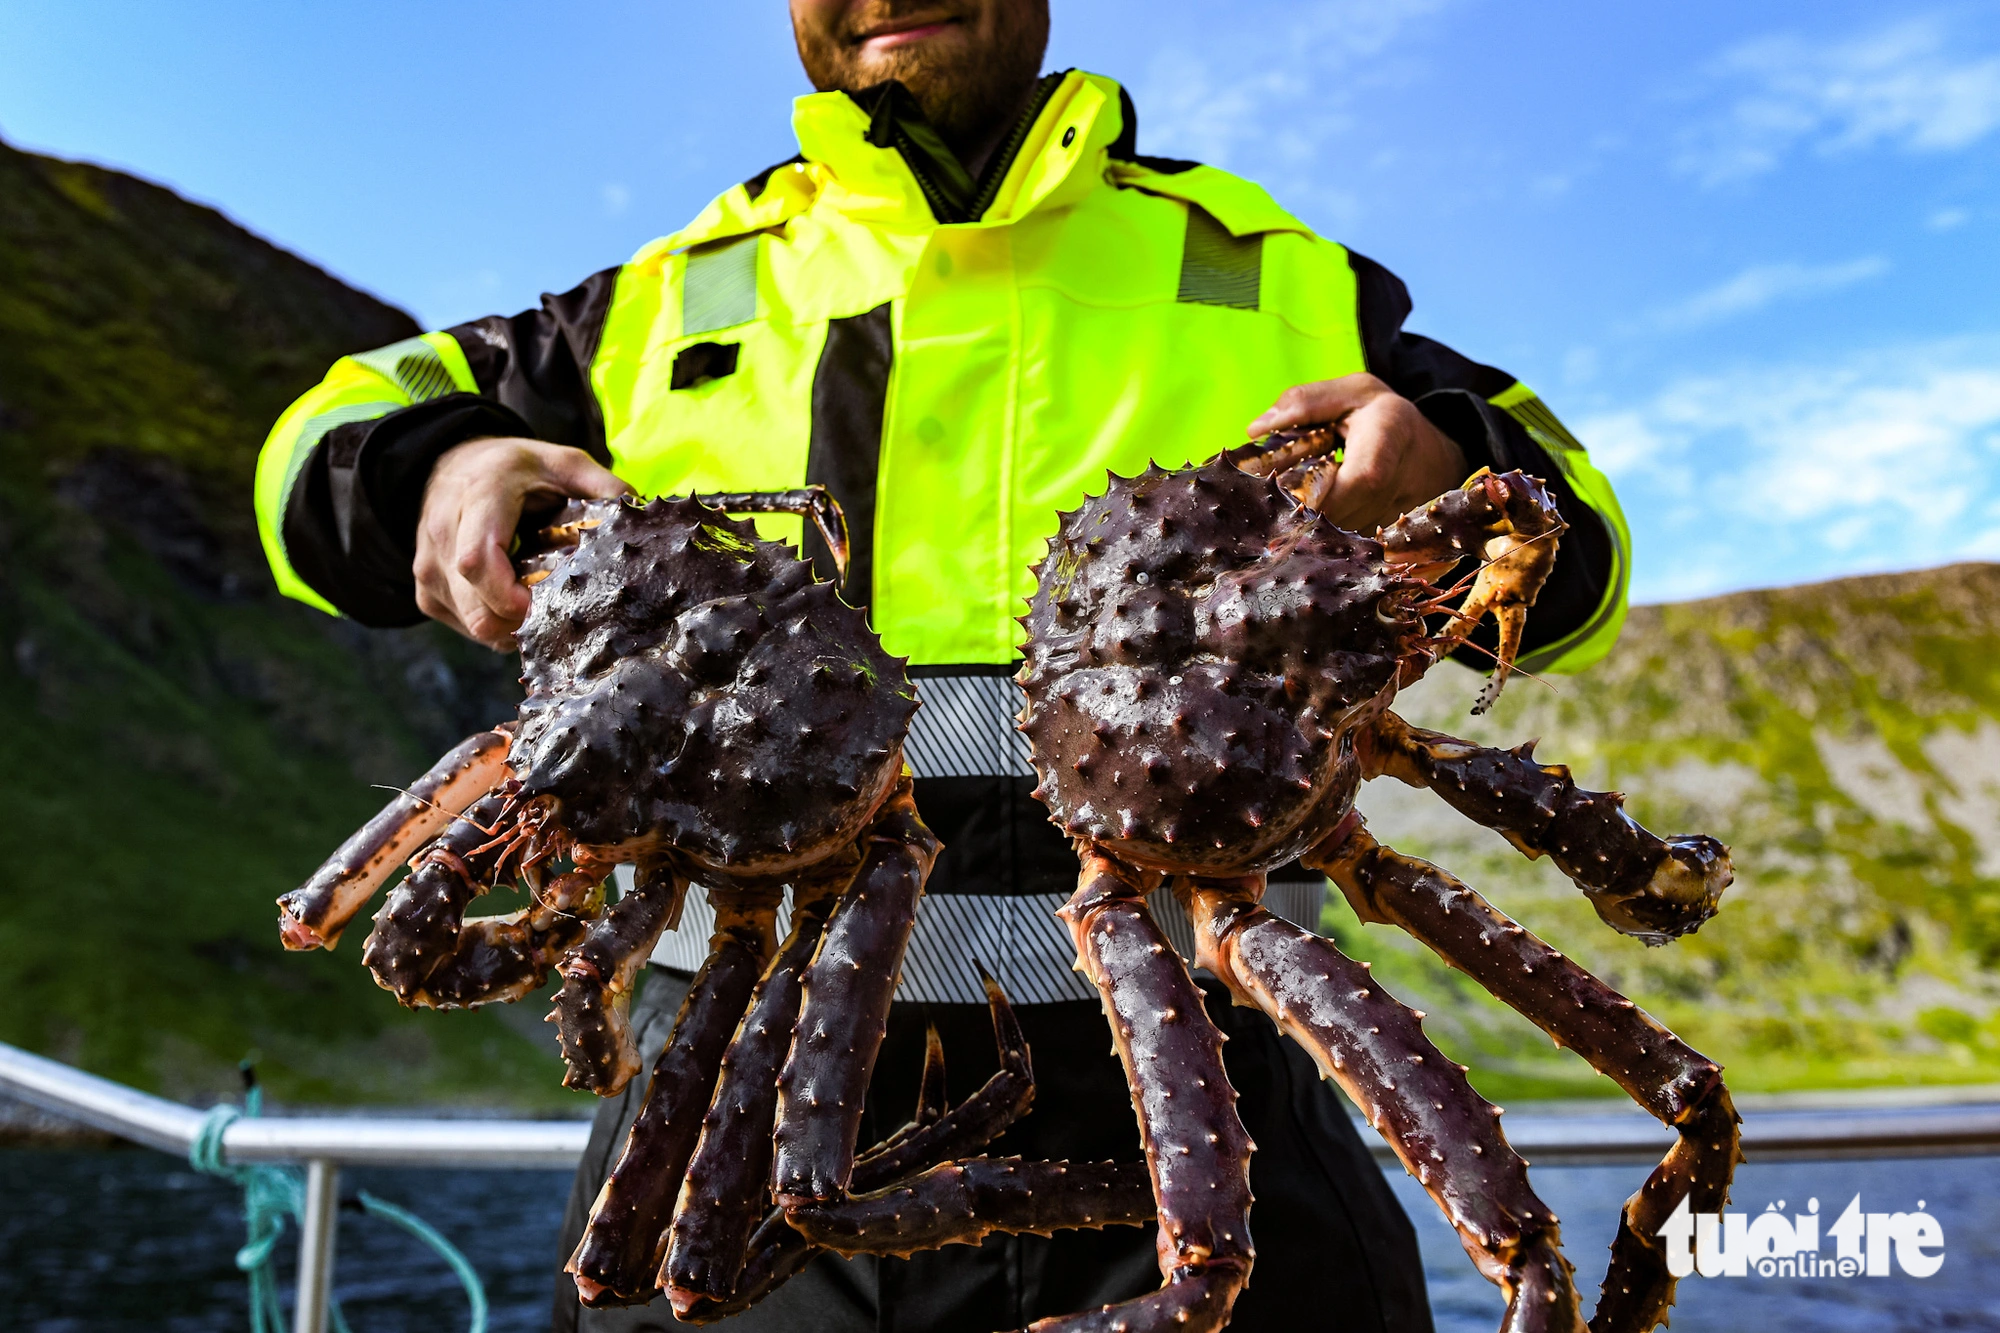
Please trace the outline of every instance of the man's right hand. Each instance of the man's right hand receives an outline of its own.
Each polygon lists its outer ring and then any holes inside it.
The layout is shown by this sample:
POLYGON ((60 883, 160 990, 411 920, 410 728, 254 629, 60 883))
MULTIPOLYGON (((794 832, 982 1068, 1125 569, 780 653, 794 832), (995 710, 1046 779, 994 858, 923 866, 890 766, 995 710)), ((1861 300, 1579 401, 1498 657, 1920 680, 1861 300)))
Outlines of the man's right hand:
POLYGON ((614 498, 631 493, 631 488, 579 449, 522 438, 472 439, 441 455, 427 481, 418 529, 414 569, 417 603, 424 614, 499 652, 514 651, 514 635, 530 608, 529 590, 517 579, 509 552, 525 507, 533 499, 614 498))

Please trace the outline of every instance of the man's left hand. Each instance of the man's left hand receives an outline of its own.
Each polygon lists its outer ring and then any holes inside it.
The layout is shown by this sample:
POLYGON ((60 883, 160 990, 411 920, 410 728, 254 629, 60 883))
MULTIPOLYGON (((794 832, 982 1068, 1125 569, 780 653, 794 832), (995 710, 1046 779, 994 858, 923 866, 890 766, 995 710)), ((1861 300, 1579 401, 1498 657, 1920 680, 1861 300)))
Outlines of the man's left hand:
POLYGON ((1469 469, 1463 450, 1425 418, 1416 406, 1374 375, 1364 373, 1288 388, 1271 408, 1249 424, 1247 432, 1253 440, 1277 429, 1334 423, 1345 437, 1345 454, 1322 512, 1335 523, 1350 530, 1371 531, 1463 483, 1469 469))

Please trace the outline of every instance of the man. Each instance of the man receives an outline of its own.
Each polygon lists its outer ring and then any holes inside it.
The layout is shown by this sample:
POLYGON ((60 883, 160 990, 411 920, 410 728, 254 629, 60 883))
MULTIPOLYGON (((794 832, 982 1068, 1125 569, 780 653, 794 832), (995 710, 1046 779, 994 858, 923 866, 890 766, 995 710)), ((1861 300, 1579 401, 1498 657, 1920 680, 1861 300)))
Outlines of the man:
MULTIPOLYGON (((944 841, 875 1078, 864 1142, 895 1127, 913 1106, 926 1021, 944 1030, 955 1101, 993 1068, 973 960, 994 970, 1020 1006, 1041 1087, 1033 1112, 992 1149, 1043 1158, 1136 1159, 1137 1130, 1092 990, 1069 969, 1069 941, 1051 914, 1074 885, 1075 858, 1029 794, 1034 782, 1011 724, 1017 613, 1058 510, 1151 460, 1180 465, 1287 424, 1341 421, 1347 452, 1327 509, 1344 526, 1366 529, 1456 485, 1478 467, 1522 468, 1549 481, 1571 529, 1526 634, 1525 666, 1574 671, 1605 653, 1622 623, 1627 541, 1611 490, 1540 400, 1510 377, 1400 329, 1410 301, 1387 270, 1314 235, 1254 185, 1200 164, 1140 156, 1133 103, 1113 81, 1075 71, 1038 77, 1048 29, 1047 0, 791 0, 798 50, 817 92, 796 103, 800 156, 725 192, 689 226, 529 313, 483 319, 343 361, 276 426, 258 474, 258 511, 274 570, 287 593, 377 626, 434 618, 502 652, 530 604, 507 559, 522 514, 562 498, 826 485, 843 504, 855 537, 845 596, 867 606, 888 650, 909 656, 924 701, 907 748, 924 817, 944 841)), ((1233 1328, 1429 1329, 1414 1235, 1331 1090, 1261 1016, 1231 1007, 1209 986, 1253 1139, 1257 1265, 1233 1328)), ((746 1329, 993 1330, 1136 1295, 1158 1285, 1150 1234, 1126 1228, 1002 1239, 901 1260, 820 1261, 734 1325, 746 1329)), ((707 918, 698 899, 659 948, 634 1017, 649 1059, 660 1048, 706 940, 707 918)), ((563 1229, 566 1256, 644 1090, 642 1078, 602 1109, 563 1229)), ((595 1330, 668 1328, 665 1301, 637 1310, 579 1311, 568 1280, 558 1279, 557 1327, 595 1330)), ((1316 926, 1325 885, 1296 871, 1274 875, 1268 905, 1316 926)), ((808 533, 803 544, 829 578, 827 554, 808 533)))

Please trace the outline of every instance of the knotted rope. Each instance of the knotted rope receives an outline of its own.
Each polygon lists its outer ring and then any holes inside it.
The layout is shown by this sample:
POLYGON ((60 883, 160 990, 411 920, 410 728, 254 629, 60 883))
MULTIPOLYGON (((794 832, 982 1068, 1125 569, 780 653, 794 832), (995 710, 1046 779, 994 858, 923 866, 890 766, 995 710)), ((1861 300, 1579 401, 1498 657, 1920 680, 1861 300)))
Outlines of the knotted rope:
MULTIPOLYGON (((261 1114, 261 1090, 246 1064, 244 1071, 247 1088, 243 1109, 222 1103, 210 1109, 189 1151, 189 1163, 197 1171, 230 1180, 243 1190, 247 1241, 235 1254, 235 1263, 248 1279, 251 1333, 284 1333, 286 1325, 272 1264, 272 1251, 282 1234, 287 1216, 303 1226, 304 1176, 298 1168, 266 1164, 230 1164, 223 1160, 223 1142, 226 1129, 239 1118, 261 1114)), ((486 1333, 488 1305, 482 1282, 464 1255, 432 1226, 412 1212, 363 1191, 358 1194, 360 1210, 398 1226, 431 1247, 451 1267, 465 1291, 470 1309, 469 1333, 486 1333)), ((352 1333, 337 1302, 329 1295, 329 1320, 334 1333, 352 1333)))

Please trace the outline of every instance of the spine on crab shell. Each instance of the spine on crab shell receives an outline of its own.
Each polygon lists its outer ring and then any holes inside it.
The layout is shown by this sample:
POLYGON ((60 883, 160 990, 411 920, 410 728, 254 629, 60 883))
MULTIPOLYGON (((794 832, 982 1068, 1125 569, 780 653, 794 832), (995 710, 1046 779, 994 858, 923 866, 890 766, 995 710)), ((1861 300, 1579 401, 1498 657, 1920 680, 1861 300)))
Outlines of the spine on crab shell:
POLYGON ((1625 997, 1521 927, 1456 878, 1438 868, 1380 845, 1354 817, 1301 861, 1328 874, 1363 920, 1399 926, 1611 1079, 1680 1137, 1625 1209, 1591 1326, 1593 1333, 1643 1333, 1664 1319, 1675 1289, 1656 1233, 1684 1197, 1695 1212, 1717 1212, 1725 1203, 1739 1152, 1739 1121, 1715 1063, 1699 1054, 1625 997))
POLYGON ((603 876, 596 872, 572 871, 555 877, 535 892, 535 905, 507 915, 467 918, 462 924, 453 953, 428 976, 414 1002, 438 1008, 470 1008, 495 1003, 512 1003, 539 989, 558 960, 582 940, 593 919, 602 911, 603 876))
POLYGON ((905 775, 864 837, 864 861, 827 925, 820 950, 806 973, 797 1033, 779 1080, 772 1193, 780 1205, 840 1197, 850 1183, 865 1095, 886 1028, 888 1011, 921 895, 940 844, 916 813, 911 780, 905 775))
POLYGON ((472 804, 418 857, 409 876, 391 892, 377 916, 361 957, 379 984, 407 1005, 418 1005, 428 977, 456 952, 467 904, 486 890, 499 865, 513 851, 517 828, 510 822, 517 812, 509 797, 495 791, 472 804))
POLYGON ((1324 938, 1294 926, 1260 907, 1261 876, 1248 881, 1186 880, 1177 885, 1193 919, 1197 966, 1209 968, 1241 1002, 1261 1009, 1314 1059, 1324 1077, 1335 1080, 1442 1210, 1474 1262, 1510 1298, 1506 1330, 1572 1333, 1580 1322, 1572 1269, 1559 1248, 1558 1220, 1529 1184, 1525 1163, 1507 1142, 1499 1126, 1500 1111, 1472 1090, 1464 1068, 1444 1056, 1421 1030, 1422 1015, 1399 1002, 1374 982, 1369 965, 1350 959, 1324 938))
POLYGON ((341 845, 303 886, 279 897, 281 937, 286 949, 334 948, 346 926, 395 870, 446 827, 450 820, 505 779, 512 725, 474 734, 455 747, 341 845))
POLYGON ((832 1202, 802 1206, 787 1213, 791 1224, 815 1244, 846 1256, 864 1253, 900 1257, 949 1244, 980 1244, 990 1233, 1050 1235, 1059 1230, 1145 1224, 1155 1217, 1150 1178, 1144 1163, 1032 1161, 1014 1157, 969 1159, 941 1164, 901 1184, 832 1202))
POLYGON ((581 1303, 594 1307, 644 1303, 656 1296, 655 1277, 662 1262, 672 1210, 713 1092, 722 1055, 775 948, 776 895, 760 893, 747 903, 740 894, 710 890, 718 920, 709 955, 692 982, 663 1053, 655 1062, 645 1101, 593 1205, 589 1221, 566 1270, 574 1276, 581 1303))
POLYGON ((620 1092, 639 1069, 642 1061, 632 1036, 628 1015, 633 982, 663 933, 678 919, 689 882, 663 865, 640 869, 632 890, 600 916, 558 966, 563 980, 547 1021, 555 1023, 566 1068, 564 1086, 610 1097, 620 1092))
POLYGON ((666 1259, 656 1281, 679 1313, 704 1300, 724 1300, 734 1294, 753 1232, 765 1213, 772 1160, 778 1074, 792 1041, 800 1006, 803 974, 819 945, 826 918, 852 870, 852 862, 838 884, 822 884, 798 894, 788 937, 754 991, 748 1010, 721 1061, 721 1072, 673 1214, 666 1259))
POLYGON ((1728 847, 1706 834, 1658 838, 1624 811, 1622 795, 1579 789, 1566 766, 1537 764, 1531 742, 1511 751, 1485 747, 1411 725, 1389 712, 1359 736, 1359 750, 1368 776, 1389 775, 1411 786, 1428 788, 1468 819, 1499 832, 1530 859, 1547 855, 1589 898, 1602 919, 1616 930, 1655 945, 1696 930, 1715 913, 1721 894, 1734 880, 1728 847))
POLYGON ((1193 1332, 1223 1328, 1255 1261, 1249 1226, 1251 1144, 1221 1060, 1222 1035, 1207 1015, 1201 991, 1145 907, 1142 887, 1104 853, 1085 849, 1078 890, 1060 912, 1077 945, 1079 967, 1098 988, 1131 1092, 1157 1207, 1163 1288, 1144 1297, 1090 1313, 1043 1321, 1032 1328, 1047 1333, 1181 1326, 1193 1332))

